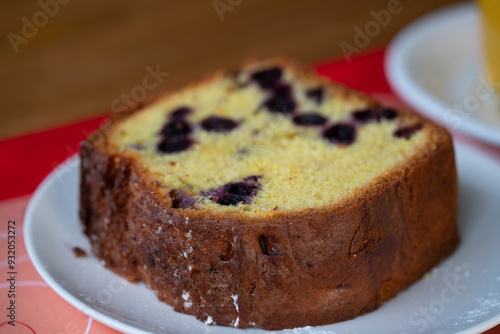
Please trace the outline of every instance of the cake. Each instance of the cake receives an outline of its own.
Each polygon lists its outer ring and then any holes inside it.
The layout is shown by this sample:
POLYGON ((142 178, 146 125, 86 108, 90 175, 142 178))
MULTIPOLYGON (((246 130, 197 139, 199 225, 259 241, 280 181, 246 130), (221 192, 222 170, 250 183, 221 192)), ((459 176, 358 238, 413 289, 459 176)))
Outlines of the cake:
POLYGON ((143 281, 161 300, 180 312, 192 315, 209 325, 262 328, 269 330, 322 325, 347 320, 375 309, 419 279, 454 250, 459 242, 456 223, 457 185, 452 140, 446 130, 409 111, 383 107, 369 96, 325 79, 287 60, 274 60, 247 63, 238 71, 219 72, 185 88, 171 92, 136 110, 118 113, 81 144, 81 197, 80 216, 95 255, 111 270, 131 281, 143 281))

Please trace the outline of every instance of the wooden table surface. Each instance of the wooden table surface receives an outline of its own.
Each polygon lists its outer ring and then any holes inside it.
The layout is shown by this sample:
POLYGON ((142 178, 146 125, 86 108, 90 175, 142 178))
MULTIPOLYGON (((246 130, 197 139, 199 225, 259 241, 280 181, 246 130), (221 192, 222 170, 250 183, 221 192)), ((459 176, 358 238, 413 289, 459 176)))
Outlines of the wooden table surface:
POLYGON ((307 63, 342 57, 346 51, 351 55, 385 45, 404 26, 419 16, 458 0, 363 0, 353 1, 313 0, 309 1, 285 0, 202 0, 189 1, 72 0, 1 0, 0 5, 0 32, 3 37, 0 43, 0 100, 3 104, 0 114, 0 139, 52 127, 102 114, 111 109, 113 103, 134 92, 135 99, 143 99, 143 80, 152 70, 170 74, 157 75, 158 83, 150 82, 147 94, 155 94, 179 86, 219 68, 234 68, 245 59, 278 56, 292 57, 307 63), (369 32, 364 39, 359 37, 359 31, 369 32))

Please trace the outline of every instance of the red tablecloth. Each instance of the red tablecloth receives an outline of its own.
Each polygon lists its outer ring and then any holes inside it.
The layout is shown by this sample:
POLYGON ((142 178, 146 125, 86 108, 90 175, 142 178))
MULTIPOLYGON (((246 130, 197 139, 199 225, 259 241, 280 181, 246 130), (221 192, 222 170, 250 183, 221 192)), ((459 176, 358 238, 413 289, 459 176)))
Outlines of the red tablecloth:
MULTIPOLYGON (((116 331, 96 322, 67 303, 47 286, 35 270, 27 255, 22 238, 22 222, 25 210, 31 194, 46 175, 59 164, 78 151, 78 143, 95 129, 106 119, 106 114, 101 117, 41 132, 0 141, 0 156, 4 158, 0 164, 0 217, 2 224, 0 231, 0 239, 3 250, 0 254, 0 268, 2 272, 2 280, 0 284, 0 333, 76 333, 116 333, 116 331), (17 280, 16 299, 17 311, 16 315, 17 327, 7 325, 6 309, 9 301, 7 294, 9 287, 7 280, 8 265, 7 258, 7 223, 11 218, 16 220, 17 245, 16 254, 17 280)), ((317 65, 317 71, 321 74, 346 84, 351 87, 368 92, 388 105, 398 106, 405 105, 393 93, 386 80, 383 69, 384 50, 363 55, 354 59, 349 63, 339 60, 317 65)), ((454 133, 455 138, 466 141, 500 160, 500 149, 454 133)), ((486 332, 490 334, 500 334, 500 326, 486 332)))

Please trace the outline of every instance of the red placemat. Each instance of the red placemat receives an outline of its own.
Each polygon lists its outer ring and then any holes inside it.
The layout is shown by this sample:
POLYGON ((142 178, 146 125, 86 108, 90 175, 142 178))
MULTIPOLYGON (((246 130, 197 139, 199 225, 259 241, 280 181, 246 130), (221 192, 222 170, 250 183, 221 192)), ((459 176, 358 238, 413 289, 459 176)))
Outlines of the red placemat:
MULTIPOLYGON (((67 303, 53 291, 47 285, 38 274, 31 263, 25 249, 22 233, 23 216, 31 194, 46 175, 59 164, 78 151, 79 142, 106 120, 106 116, 97 118, 41 132, 0 141, 0 155, 6 159, 0 165, 0 173, 3 177, 0 184, 0 218, 2 222, 0 237, 3 251, 0 256, 0 267, 3 276, 0 285, 0 306, 2 310, 0 324, 0 334, 9 333, 72 333, 100 333, 105 334, 118 332, 95 321, 67 303), (15 220, 16 224, 16 305, 16 327, 10 327, 7 308, 12 298, 7 297, 10 287, 8 280, 9 263, 7 258, 8 220, 15 220)), ((404 105, 392 92, 385 78, 383 67, 384 50, 380 50, 353 59, 350 63, 340 60, 329 62, 316 66, 319 73, 349 86, 372 94, 386 104, 396 106, 404 105)), ((461 140, 465 140, 500 160, 500 149, 457 134, 461 140)), ((500 334, 500 325, 486 333, 500 334)))

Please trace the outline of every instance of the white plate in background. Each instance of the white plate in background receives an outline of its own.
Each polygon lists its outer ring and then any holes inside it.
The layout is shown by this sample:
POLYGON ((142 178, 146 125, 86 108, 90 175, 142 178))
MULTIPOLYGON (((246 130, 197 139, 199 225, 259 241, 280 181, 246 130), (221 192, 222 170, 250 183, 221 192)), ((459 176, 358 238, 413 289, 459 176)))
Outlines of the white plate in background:
POLYGON ((477 333, 488 329, 500 323, 500 226, 500 206, 498 202, 500 194, 499 164, 487 156, 459 143, 456 147, 460 191, 459 204, 459 224, 462 241, 456 252, 432 271, 428 277, 421 280, 393 299, 385 303, 377 310, 349 321, 323 326, 271 332, 253 328, 242 330, 227 327, 207 326, 193 317, 174 312, 172 308, 158 301, 154 293, 146 288, 144 284, 131 284, 104 268, 94 256, 76 258, 71 248, 77 246, 89 251, 90 246, 82 231, 78 216, 79 160, 77 156, 69 159, 47 177, 38 188, 30 201, 25 217, 24 233, 27 250, 36 269, 53 290, 75 307, 98 321, 118 330, 129 333, 145 333, 194 334, 198 333, 217 334, 243 333, 248 334, 292 333, 297 334, 315 334, 440 333, 477 333))
POLYGON ((474 3, 468 3, 450 6, 419 18, 404 29, 395 37, 388 47, 385 60, 385 72, 391 86, 410 106, 452 130, 460 131, 493 144, 500 145, 500 107, 495 107, 494 96, 490 91, 491 87, 487 82, 487 77, 482 74, 481 36, 479 12, 474 3))

